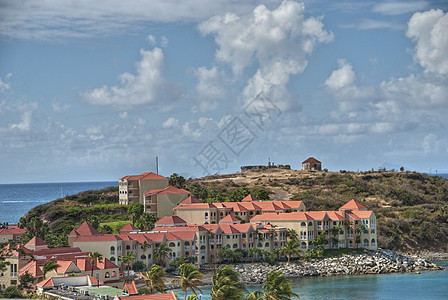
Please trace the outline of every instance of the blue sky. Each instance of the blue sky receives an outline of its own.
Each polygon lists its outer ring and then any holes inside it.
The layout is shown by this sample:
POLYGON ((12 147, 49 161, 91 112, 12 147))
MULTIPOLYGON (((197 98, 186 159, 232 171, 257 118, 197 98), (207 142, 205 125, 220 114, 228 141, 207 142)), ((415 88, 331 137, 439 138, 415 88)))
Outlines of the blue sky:
POLYGON ((367 170, 380 167, 448 173, 448 1, 204 1, 16 1, 0 0, 0 99, 1 183, 112 180, 125 175, 155 170, 155 157, 159 157, 159 173, 167 176, 174 172, 190 177, 238 171, 241 165, 274 163, 289 164, 296 170, 308 156, 317 157, 328 170, 367 170))

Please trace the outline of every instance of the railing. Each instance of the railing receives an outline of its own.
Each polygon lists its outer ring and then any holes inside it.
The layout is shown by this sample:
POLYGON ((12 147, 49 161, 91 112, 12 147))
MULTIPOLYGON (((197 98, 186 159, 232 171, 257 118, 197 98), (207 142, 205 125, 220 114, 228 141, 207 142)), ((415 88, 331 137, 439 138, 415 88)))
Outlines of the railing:
POLYGON ((318 225, 317 228, 317 230, 322 230, 322 225, 318 225))
POLYGON ((209 239, 209 243, 214 243, 214 239, 209 239))
POLYGON ((184 250, 189 250, 190 248, 190 246, 184 246, 184 250))
POLYGON ((10 275, 11 278, 13 278, 17 277, 17 272, 11 272, 10 275))
POLYGON ((207 251, 203 249, 201 250, 200 251, 201 254, 205 254, 206 252, 207 251))

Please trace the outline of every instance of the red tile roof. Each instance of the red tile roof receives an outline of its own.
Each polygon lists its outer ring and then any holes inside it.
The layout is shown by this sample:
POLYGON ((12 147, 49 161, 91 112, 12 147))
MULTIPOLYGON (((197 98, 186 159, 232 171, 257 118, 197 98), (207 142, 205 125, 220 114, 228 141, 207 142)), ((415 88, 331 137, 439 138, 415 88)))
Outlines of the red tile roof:
POLYGON ((130 223, 128 223, 120 229, 120 232, 125 232, 138 231, 138 230, 135 226, 130 223))
POLYGON ((260 201, 260 199, 250 194, 248 195, 244 198, 243 197, 242 202, 249 202, 256 201, 260 201))
MULTIPOLYGON (((76 262, 76 266, 82 271, 91 271, 92 269, 92 264, 90 260, 91 259, 77 259, 76 262)), ((94 263, 93 269, 95 270, 99 270, 99 269, 94 263)))
POLYGON ((8 244, 8 245, 3 248, 0 254, 0 255, 5 256, 19 257, 32 256, 32 251, 26 248, 22 245, 21 244, 15 245, 8 244))
POLYGON ((125 293, 131 296, 134 295, 138 295, 138 292, 134 282, 133 280, 131 283, 125 283, 124 287, 123 288, 123 293, 125 293))
POLYGON ((152 172, 146 172, 139 175, 130 175, 120 178, 120 180, 154 180, 163 179, 167 180, 169 179, 165 177, 154 173, 152 172))
POLYGON ((370 218, 373 212, 371 211, 350 211, 352 212, 347 212, 348 215, 355 219, 365 219, 370 218))
POLYGON ((309 157, 309 158, 302 162, 303 163, 322 163, 313 157, 309 157))
POLYGON ((175 296, 174 292, 169 293, 161 294, 144 295, 126 296, 122 296, 116 295, 114 298, 114 300, 177 300, 176 296, 175 296))
POLYGON ((190 192, 183 189, 180 189, 173 186, 171 186, 161 189, 153 189, 145 192, 145 197, 146 195, 161 194, 159 195, 166 194, 190 194, 190 192))
POLYGON ((37 237, 35 235, 29 242, 25 244, 25 247, 34 246, 47 246, 47 244, 43 241, 37 237))
POLYGON ((67 261, 59 260, 55 262, 60 265, 55 271, 59 274, 65 274, 70 267, 70 266, 75 265, 78 269, 80 268, 76 266, 73 261, 67 261))
POLYGON ((108 259, 104 257, 102 258, 102 262, 100 262, 99 263, 98 258, 95 263, 98 268, 101 269, 105 270, 106 269, 110 269, 119 268, 119 266, 118 266, 112 262, 108 259))
POLYGON ((45 279, 42 281, 36 284, 36 286, 43 287, 53 287, 54 285, 52 278, 52 277, 45 279))
POLYGON ((261 221, 296 221, 309 220, 313 220, 313 219, 308 213, 302 212, 292 212, 290 213, 266 213, 259 215, 254 216, 250 221, 252 222, 261 221))
POLYGON ((185 226, 187 222, 178 216, 166 216, 164 217, 163 217, 154 223, 156 225, 154 226, 170 225, 181 224, 185 224, 185 226))
POLYGON ((202 201, 193 196, 189 196, 189 197, 179 203, 180 204, 186 204, 199 203, 203 203, 202 201))
POLYGON ((219 221, 219 224, 227 224, 242 223, 240 222, 242 221, 237 218, 229 214, 230 215, 228 215, 219 221))
POLYGON ((0 235, 20 234, 26 234, 24 233, 28 230, 27 229, 23 229, 16 227, 18 226, 13 225, 9 225, 8 228, 6 228, 0 229, 0 235))
POLYGON ((70 233, 69 236, 76 235, 96 235, 100 234, 95 228, 86 221, 84 221, 80 226, 80 227, 70 233), (75 234, 72 234, 73 233, 75 234))
POLYGON ((327 215, 329 216, 330 220, 335 221, 341 221, 345 220, 345 219, 341 213, 337 211, 326 211, 327 215))
POLYGON ((339 210, 364 210, 368 208, 353 199, 351 200, 339 208, 339 210))
POLYGON ((327 218, 327 219, 329 218, 326 212, 324 211, 309 211, 305 213, 313 219, 316 220, 323 220, 327 218))
POLYGON ((43 273, 38 264, 37 261, 31 261, 19 270, 19 276, 20 276, 28 272, 28 273, 34 277, 38 277, 43 276, 43 273))

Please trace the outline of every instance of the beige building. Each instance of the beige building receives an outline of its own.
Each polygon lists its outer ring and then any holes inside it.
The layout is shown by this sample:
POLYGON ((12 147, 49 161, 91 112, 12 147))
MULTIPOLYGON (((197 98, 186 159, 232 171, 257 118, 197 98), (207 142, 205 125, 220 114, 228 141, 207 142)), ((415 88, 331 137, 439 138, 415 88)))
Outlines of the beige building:
POLYGON ((137 203, 144 203, 144 192, 154 189, 161 189, 165 188, 169 186, 169 179, 167 178, 151 172, 146 172, 139 175, 132 175, 123 177, 119 179, 119 204, 126 205, 137 203))
POLYGON ((261 201, 251 195, 249 195, 240 202, 203 203, 199 200, 194 198, 194 201, 182 202, 174 208, 174 214, 185 220, 189 223, 196 224, 217 224, 224 218, 229 215, 230 215, 245 223, 249 223, 254 216, 266 213, 300 212, 306 211, 305 204, 301 201, 261 201))
POLYGON ((10 241, 12 241, 15 243, 20 244, 27 230, 19 228, 17 225, 12 225, 4 224, 0 226, 0 243, 6 243, 10 241))
POLYGON ((5 262, 8 263, 5 270, 0 271, 0 287, 3 291, 10 286, 18 285, 19 270, 29 263, 33 258, 32 251, 26 248, 22 245, 15 245, 9 244, 1 250, 1 257, 5 257, 5 262))
POLYGON ((284 227, 295 230, 300 241, 301 249, 305 251, 312 248, 311 241, 325 231, 327 242, 326 248, 350 248, 361 247, 372 250, 377 250, 376 215, 371 211, 367 211, 367 208, 354 200, 351 200, 339 209, 339 211, 316 211, 308 212, 278 213, 269 213, 258 215, 251 219, 251 223, 257 223, 274 225, 284 227))
POLYGON ((144 211, 150 213, 155 214, 159 218, 173 215, 173 208, 180 204, 184 200, 190 197, 190 192, 186 190, 177 188, 173 186, 171 186, 161 189, 153 189, 149 190, 144 193, 144 211))

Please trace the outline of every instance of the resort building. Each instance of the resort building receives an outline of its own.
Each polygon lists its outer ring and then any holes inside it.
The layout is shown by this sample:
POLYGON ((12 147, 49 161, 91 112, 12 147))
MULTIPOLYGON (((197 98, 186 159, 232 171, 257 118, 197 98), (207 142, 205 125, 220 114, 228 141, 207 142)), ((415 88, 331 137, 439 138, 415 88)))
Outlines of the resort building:
POLYGON ((309 158, 302 162, 302 170, 313 171, 321 171, 322 169, 322 163, 313 157, 309 157, 309 158))
POLYGON ((139 175, 135 175, 125 176, 119 179, 119 204, 126 205, 137 203, 144 203, 144 192, 155 189, 161 189, 165 188, 169 186, 169 179, 167 178, 151 172, 146 172, 139 175))
POLYGON ((144 193, 144 211, 155 215, 159 218, 166 216, 173 216, 173 208, 183 201, 190 197, 190 192, 186 190, 177 188, 173 186, 169 186, 162 189, 153 189, 149 190, 144 193))
POLYGON ((301 201, 262 201, 251 195, 249 195, 240 202, 230 202, 204 203, 193 197, 196 200, 192 201, 191 199, 186 202, 182 202, 174 208, 174 215, 178 216, 190 223, 195 224, 217 224, 224 218, 229 215, 234 217, 241 221, 248 223, 254 216, 266 213, 301 212, 306 211, 305 204, 301 201))
POLYGON ((18 280, 19 270, 29 263, 33 258, 32 251, 19 244, 18 245, 8 244, 1 251, 0 255, 5 258, 5 263, 7 263, 5 270, 0 270, 0 287, 3 291, 10 286, 18 285, 18 280))
POLYGON ((0 243, 5 243, 11 241, 15 243, 20 243, 24 236, 26 232, 26 229, 22 229, 20 228, 16 225, 9 225, 5 223, 0 226, 0 243))

